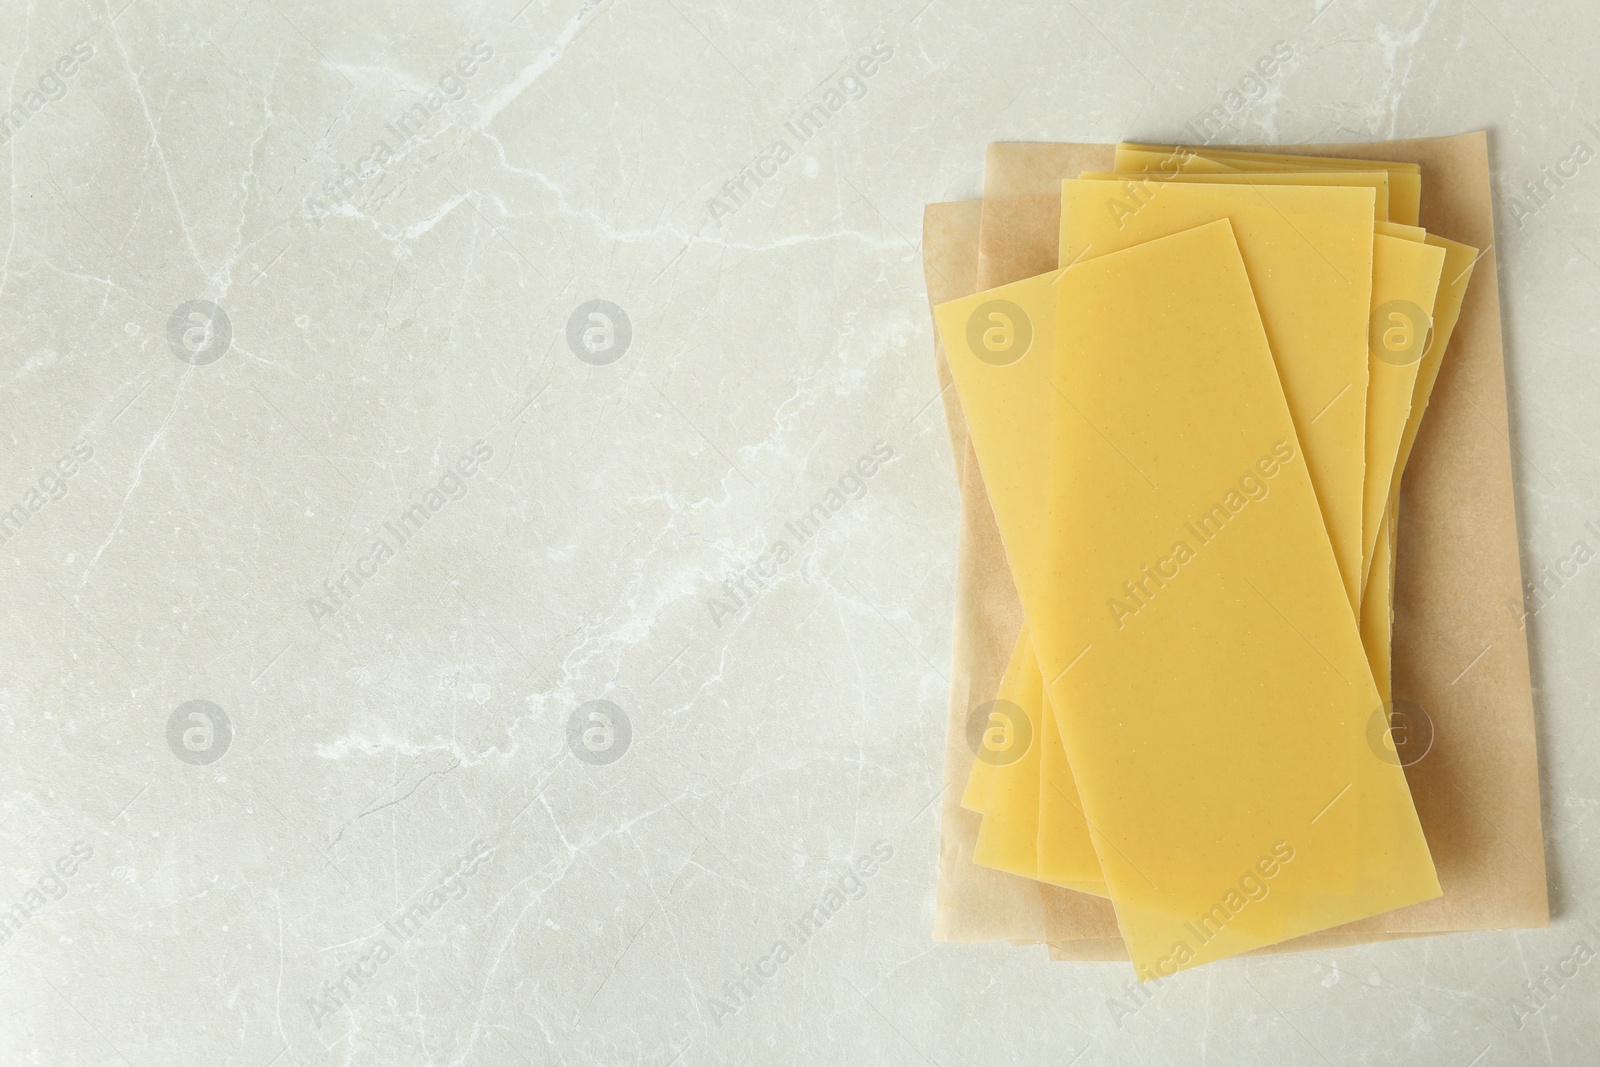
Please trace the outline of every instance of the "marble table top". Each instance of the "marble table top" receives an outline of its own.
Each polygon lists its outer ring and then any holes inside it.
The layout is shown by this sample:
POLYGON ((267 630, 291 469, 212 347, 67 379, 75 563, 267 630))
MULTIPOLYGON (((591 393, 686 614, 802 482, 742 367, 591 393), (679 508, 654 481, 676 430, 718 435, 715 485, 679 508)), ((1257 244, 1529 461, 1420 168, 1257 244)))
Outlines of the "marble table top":
POLYGON ((5 5, 0 358, 0 1063, 24 1065, 1069 1064, 1580 1064, 1600 1046, 1599 567, 1571 563, 1579 542, 1600 551, 1597 395, 1600 145, 1594 4, 1472 0, 1013 5, 954 0, 784 6, 683 0, 12 3, 5 5), (1132 995, 1127 965, 1050 963, 1039 949, 934 943, 932 925, 958 513, 955 473, 938 404, 919 244, 923 203, 980 196, 988 141, 1170 139, 1198 121, 1220 142, 1351 141, 1489 130, 1523 567, 1567 569, 1529 618, 1553 926, 1223 962, 1132 995))

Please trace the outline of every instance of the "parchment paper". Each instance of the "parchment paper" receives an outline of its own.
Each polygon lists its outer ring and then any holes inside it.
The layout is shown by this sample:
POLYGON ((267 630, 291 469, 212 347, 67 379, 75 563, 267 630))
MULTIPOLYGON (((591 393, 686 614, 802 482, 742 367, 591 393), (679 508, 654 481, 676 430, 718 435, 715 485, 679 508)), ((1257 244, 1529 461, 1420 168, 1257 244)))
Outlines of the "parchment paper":
MULTIPOLYGON (((1278 953, 1467 930, 1539 927, 1549 925, 1537 765, 1512 484, 1486 137, 1480 132, 1451 137, 1367 144, 1283 147, 1285 151, 1415 162, 1423 167, 1422 225, 1483 250, 1402 486, 1395 600, 1394 689, 1397 700, 1411 701, 1433 724, 1433 747, 1406 771, 1444 891, 1443 897, 1263 950, 1278 953)), ((980 818, 958 804, 973 758, 965 739, 969 709, 992 698, 1023 617, 941 347, 936 343, 937 366, 963 499, 935 927, 936 940, 1049 943, 1053 959, 1126 959, 1110 902, 976 866, 971 858, 980 818)), ((984 200, 927 206, 923 254, 930 305, 1056 268, 1061 179, 1113 167, 1113 145, 997 143, 988 148, 984 200)))

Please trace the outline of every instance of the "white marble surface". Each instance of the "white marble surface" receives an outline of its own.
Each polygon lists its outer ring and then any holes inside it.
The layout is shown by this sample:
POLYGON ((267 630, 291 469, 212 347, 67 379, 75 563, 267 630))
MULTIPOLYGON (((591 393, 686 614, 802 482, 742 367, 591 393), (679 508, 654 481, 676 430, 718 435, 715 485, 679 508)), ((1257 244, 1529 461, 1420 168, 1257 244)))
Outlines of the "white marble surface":
POLYGON ((24 508, 0 549, 0 907, 18 905, 0 951, 0 1063, 165 1065, 930 1064, 1591 1064, 1600 1044, 1600 960, 1590 961, 1522 1026, 1511 1008, 1525 981, 1600 940, 1595 634, 1600 575, 1584 569, 1530 623, 1556 921, 1550 931, 1480 934, 1211 966, 1169 983, 1131 1018, 1113 1013, 1127 967, 1050 964, 1035 950, 934 944, 931 920, 958 499, 934 381, 917 239, 923 202, 977 196, 987 140, 1166 138, 1220 101, 1279 40, 1296 57, 1264 91, 1227 112, 1220 140, 1352 140, 1491 129, 1524 562, 1531 571, 1566 556, 1600 516, 1595 355, 1600 161, 1589 162, 1534 214, 1508 197, 1582 142, 1600 153, 1594 5, 1482 1, 1189 4, 831 3, 821 10, 700 0, 21 3, 1 7, 7 195, 0 214, 0 508, 24 508), (726 992, 783 937, 795 950, 735 1011, 726 992), (619 708, 611 736, 568 747, 573 716, 593 700, 619 708), (847 98, 804 142, 784 125, 835 85, 847 98), (850 895, 811 937, 787 924, 842 886, 850 895), (804 536, 786 525, 837 490, 840 507, 804 536), (754 161, 768 172, 735 202, 723 188, 754 161), (232 339, 205 328, 209 304, 221 306, 232 339), (840 83, 863 56, 872 76, 840 83))

